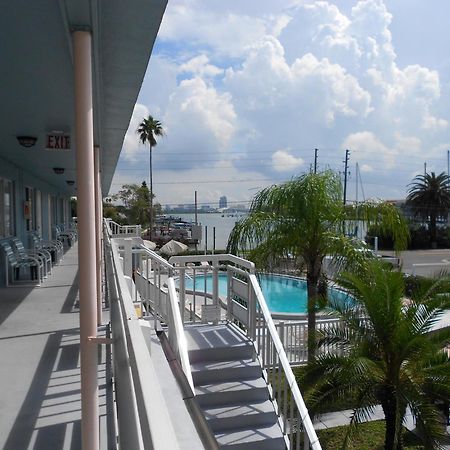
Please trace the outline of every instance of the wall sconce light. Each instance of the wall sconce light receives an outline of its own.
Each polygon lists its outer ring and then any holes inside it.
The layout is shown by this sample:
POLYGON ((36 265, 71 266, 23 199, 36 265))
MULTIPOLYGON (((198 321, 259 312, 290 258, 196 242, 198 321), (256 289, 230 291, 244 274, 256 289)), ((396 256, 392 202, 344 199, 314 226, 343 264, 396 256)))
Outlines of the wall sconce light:
POLYGON ((28 148, 32 147, 36 144, 37 140, 37 138, 36 137, 28 136, 17 136, 17 139, 20 145, 26 148, 28 148))
POLYGON ((53 169, 54 173, 60 175, 58 174, 63 174, 65 170, 64 168, 58 167, 54 167, 53 169))
POLYGON ((75 181, 73 180, 66 180, 66 182, 69 186, 73 186, 75 183, 75 181))

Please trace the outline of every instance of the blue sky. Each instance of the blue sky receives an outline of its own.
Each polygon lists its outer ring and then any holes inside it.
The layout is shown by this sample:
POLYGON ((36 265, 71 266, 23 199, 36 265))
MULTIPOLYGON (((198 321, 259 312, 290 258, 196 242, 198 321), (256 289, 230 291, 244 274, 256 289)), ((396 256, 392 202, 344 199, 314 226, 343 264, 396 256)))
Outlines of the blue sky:
POLYGON ((149 113, 161 121, 167 136, 160 140, 154 152, 154 190, 158 201, 164 204, 192 203, 196 189, 201 203, 214 205, 222 194, 231 202, 247 202, 258 189, 310 170, 315 148, 319 148, 319 169, 331 168, 342 173, 345 148, 350 149, 349 198, 356 198, 356 162, 359 168, 363 187, 358 187, 358 198, 403 198, 413 177, 424 170, 440 172, 447 170, 447 151, 450 147, 450 35, 447 30, 450 4, 447 0, 379 0, 301 1, 283 0, 237 1, 170 0, 126 138, 111 192, 117 191, 121 184, 148 179, 148 151, 138 143, 135 131, 140 120, 149 113))

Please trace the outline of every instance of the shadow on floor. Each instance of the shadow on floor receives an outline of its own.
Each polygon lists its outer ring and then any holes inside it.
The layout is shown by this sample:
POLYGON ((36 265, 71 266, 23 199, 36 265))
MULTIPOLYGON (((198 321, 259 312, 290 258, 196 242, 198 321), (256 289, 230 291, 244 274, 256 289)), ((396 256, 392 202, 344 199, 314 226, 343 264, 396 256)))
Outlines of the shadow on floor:
POLYGON ((0 288, 0 296, 1 300, 0 305, 0 325, 5 321, 26 298, 33 290, 35 288, 31 286, 29 287, 16 287, 0 288))
POLYGON ((64 344, 64 338, 73 339, 74 335, 62 332, 55 332, 49 336, 32 381, 21 408, 5 443, 4 450, 32 449, 39 450, 70 448, 75 450, 81 448, 79 397, 80 393, 79 385, 78 364, 78 349, 74 349, 77 344, 64 344), (71 370, 74 375, 67 377, 59 377, 60 370, 71 370), (66 350, 68 353, 66 358, 62 356, 66 350))

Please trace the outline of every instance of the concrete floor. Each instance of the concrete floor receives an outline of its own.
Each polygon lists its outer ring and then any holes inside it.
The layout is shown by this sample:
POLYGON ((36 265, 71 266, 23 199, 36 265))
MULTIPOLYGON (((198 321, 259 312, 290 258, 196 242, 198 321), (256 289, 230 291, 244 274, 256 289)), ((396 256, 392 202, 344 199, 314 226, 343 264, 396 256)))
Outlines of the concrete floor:
MULTIPOLYGON (((7 450, 32 450, 64 449, 73 450, 81 448, 80 435, 81 428, 80 393, 78 290, 78 259, 76 243, 66 254, 62 262, 53 268, 53 274, 39 287, 13 287, 0 289, 0 353, 1 357, 0 374, 0 448, 7 450)), ((108 448, 107 437, 106 402, 110 397, 106 389, 107 381, 110 377, 104 347, 99 347, 100 422, 102 433, 102 449, 108 448)))

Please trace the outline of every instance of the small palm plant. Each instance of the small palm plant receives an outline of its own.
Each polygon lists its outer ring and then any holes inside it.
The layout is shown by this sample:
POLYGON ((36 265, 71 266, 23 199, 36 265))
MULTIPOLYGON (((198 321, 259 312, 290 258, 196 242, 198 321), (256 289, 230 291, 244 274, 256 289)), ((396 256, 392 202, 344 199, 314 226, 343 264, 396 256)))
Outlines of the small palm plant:
POLYGON ((153 223, 153 199, 154 195, 153 190, 152 167, 152 150, 157 144, 156 137, 161 137, 165 135, 164 130, 160 121, 156 120, 149 114, 148 118, 144 118, 142 122, 139 125, 137 132, 139 135, 139 139, 142 144, 149 143, 149 167, 150 189, 150 235, 150 240, 152 239, 153 223))
POLYGON ((312 409, 344 399, 354 398, 355 407, 344 448, 356 425, 370 417, 376 405, 381 405, 386 420, 385 450, 397 450, 402 448, 401 428, 408 407, 416 421, 417 429, 427 449, 439 448, 439 440, 443 437, 445 430, 442 417, 436 407, 436 401, 448 402, 450 398, 450 359, 444 348, 450 341, 450 329, 433 330, 433 326, 450 304, 450 294, 437 295, 439 291, 449 291, 449 279, 438 280, 428 291, 419 293, 415 299, 404 302, 404 280, 401 273, 391 271, 375 260, 361 274, 344 274, 339 282, 353 296, 354 301, 346 304, 331 300, 330 309, 341 318, 342 325, 326 329, 319 340, 319 347, 332 344, 340 350, 340 354, 321 354, 307 368, 305 382, 312 387, 309 393, 312 409))

